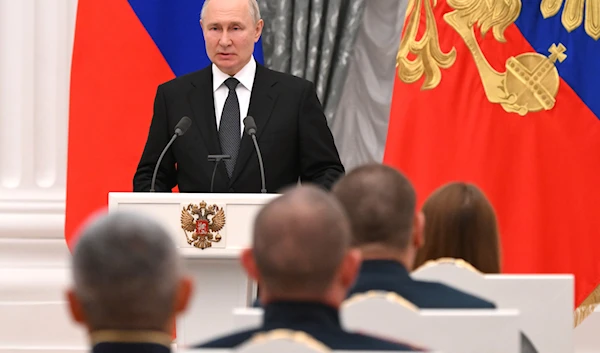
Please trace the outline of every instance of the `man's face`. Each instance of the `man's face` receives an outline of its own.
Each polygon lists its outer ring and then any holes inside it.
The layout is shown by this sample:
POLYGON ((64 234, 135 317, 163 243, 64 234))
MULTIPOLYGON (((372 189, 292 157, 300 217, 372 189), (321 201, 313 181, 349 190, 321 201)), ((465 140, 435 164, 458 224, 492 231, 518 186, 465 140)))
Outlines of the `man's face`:
POLYGON ((201 24, 204 35, 207 53, 211 61, 223 72, 231 76, 237 74, 249 61, 252 55, 254 48, 254 44, 259 40, 263 26, 263 20, 255 23, 250 13, 249 4, 249 0, 212 0, 207 5, 201 24))

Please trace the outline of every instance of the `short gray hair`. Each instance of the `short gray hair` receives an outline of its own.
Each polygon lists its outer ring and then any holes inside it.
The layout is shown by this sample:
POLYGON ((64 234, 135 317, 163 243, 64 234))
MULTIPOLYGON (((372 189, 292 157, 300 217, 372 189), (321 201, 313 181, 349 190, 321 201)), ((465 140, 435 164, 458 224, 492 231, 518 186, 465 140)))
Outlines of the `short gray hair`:
POLYGON ((163 330, 173 315, 175 299, 178 283, 182 276, 182 268, 177 250, 172 240, 166 231, 152 219, 131 213, 118 212, 100 216, 94 219, 84 228, 75 248, 72 260, 72 266, 75 294, 82 305, 87 324, 94 330, 110 329, 115 330, 163 330))
MULTIPOLYGON (((261 18, 260 8, 257 1, 257 0, 248 0, 249 9, 251 17, 254 21, 256 24, 261 18)), ((206 6, 212 0, 206 0, 203 5, 201 11, 200 17, 201 21, 204 18, 206 6)))

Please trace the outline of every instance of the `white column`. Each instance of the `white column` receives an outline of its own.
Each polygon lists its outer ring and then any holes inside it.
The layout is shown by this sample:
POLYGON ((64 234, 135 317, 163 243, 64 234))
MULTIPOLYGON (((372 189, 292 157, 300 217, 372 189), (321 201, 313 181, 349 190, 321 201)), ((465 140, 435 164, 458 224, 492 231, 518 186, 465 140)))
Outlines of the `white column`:
POLYGON ((0 0, 0 268, 13 267, 63 266, 68 255, 64 240, 64 223, 70 70, 77 0, 0 0))
POLYGON ((75 325, 68 314, 64 293, 69 281, 69 253, 64 238, 64 232, 70 71, 77 0, 0 0, 0 317, 11 318, 0 322, 0 352, 40 353, 66 351, 76 353, 89 351, 83 329, 75 325))

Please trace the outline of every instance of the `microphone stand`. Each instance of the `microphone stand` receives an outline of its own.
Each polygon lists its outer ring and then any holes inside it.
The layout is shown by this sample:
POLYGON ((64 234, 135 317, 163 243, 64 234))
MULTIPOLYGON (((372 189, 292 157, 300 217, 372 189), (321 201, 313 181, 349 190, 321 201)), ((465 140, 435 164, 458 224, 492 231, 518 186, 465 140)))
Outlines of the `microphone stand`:
POLYGON ((212 193, 213 192, 214 182, 216 174, 217 168, 220 162, 224 160, 228 160, 231 158, 230 155, 208 155, 208 158, 207 158, 209 162, 215 162, 211 179, 210 193, 212 193))
POLYGON ((252 132, 251 137, 252 139, 257 153, 258 159, 261 178, 261 187, 262 185, 261 193, 267 193, 265 179, 263 162, 261 152, 257 142, 256 134, 252 132))
POLYGON ((164 156, 169 148, 177 138, 180 135, 176 132, 172 137, 171 139, 160 155, 154 170, 153 176, 151 181, 151 185, 150 192, 155 192, 155 186, 157 175, 158 170, 161 162, 164 157, 164 156))

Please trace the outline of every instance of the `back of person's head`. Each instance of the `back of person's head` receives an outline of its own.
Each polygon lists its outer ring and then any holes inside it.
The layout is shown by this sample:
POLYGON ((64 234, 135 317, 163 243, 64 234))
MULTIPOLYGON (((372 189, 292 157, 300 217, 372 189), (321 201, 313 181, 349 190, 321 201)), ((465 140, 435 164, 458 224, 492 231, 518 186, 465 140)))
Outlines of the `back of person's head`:
POLYGON ((355 280, 360 262, 359 252, 350 249, 350 226, 342 207, 332 196, 320 189, 310 186, 303 186, 288 190, 264 206, 257 216, 254 224, 253 247, 242 254, 242 263, 249 274, 258 281, 262 304, 280 300, 317 301, 336 306, 342 302, 348 289, 355 280))
POLYGON ((67 291, 72 313, 75 320, 87 326, 89 331, 108 330, 143 330, 164 331, 169 333, 176 314, 185 310, 191 291, 191 280, 184 276, 177 249, 167 232, 157 223, 151 219, 132 213, 113 213, 95 217, 84 227, 75 247, 72 259, 73 288, 67 291))
MULTIPOLYGON (((353 245, 362 249, 367 257, 369 252, 404 253, 409 250, 416 252, 416 248, 422 245, 423 216, 416 209, 416 194, 412 185, 406 177, 393 168, 379 164, 369 164, 354 169, 333 186, 333 193, 344 207, 349 217, 353 234, 353 245)), ((405 263, 409 268, 414 257, 405 263)))
POLYGON ((459 258, 468 262, 483 273, 500 273, 500 249, 497 222, 494 210, 484 193, 475 185, 459 182, 453 182, 442 187, 432 193, 423 205, 423 211, 427 220, 425 231, 426 245, 418 252, 416 266, 420 266, 428 261, 444 257, 459 258))

